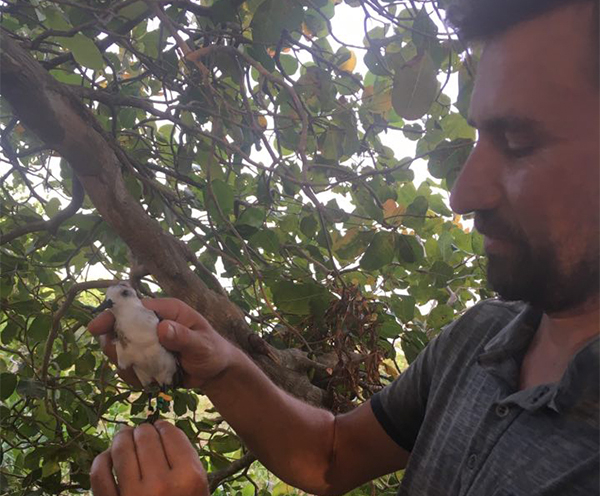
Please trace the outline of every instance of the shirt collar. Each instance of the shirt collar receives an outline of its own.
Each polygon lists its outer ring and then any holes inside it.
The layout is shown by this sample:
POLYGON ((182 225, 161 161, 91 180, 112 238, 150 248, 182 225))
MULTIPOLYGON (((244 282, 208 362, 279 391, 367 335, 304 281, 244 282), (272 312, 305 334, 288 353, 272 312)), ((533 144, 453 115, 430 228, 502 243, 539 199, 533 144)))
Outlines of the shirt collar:
POLYGON ((577 352, 568 365, 564 375, 558 383, 542 385, 523 391, 518 390, 521 364, 529 345, 537 330, 542 316, 542 311, 526 304, 522 311, 518 314, 487 343, 478 358, 478 363, 484 370, 504 383, 508 395, 501 402, 516 403, 528 410, 533 410, 547 406, 558 412, 562 412, 578 404, 597 408, 599 396, 600 356, 600 338, 595 338, 577 352))

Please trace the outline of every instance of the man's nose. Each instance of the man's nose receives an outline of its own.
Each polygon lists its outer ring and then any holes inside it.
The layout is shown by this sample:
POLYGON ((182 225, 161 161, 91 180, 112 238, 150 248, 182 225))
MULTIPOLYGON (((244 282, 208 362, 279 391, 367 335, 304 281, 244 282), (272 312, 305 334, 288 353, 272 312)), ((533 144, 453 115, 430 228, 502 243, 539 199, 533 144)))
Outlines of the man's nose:
POLYGON ((490 144, 485 144, 480 141, 476 145, 463 167, 453 186, 450 197, 450 205, 453 211, 459 214, 465 214, 480 210, 492 210, 498 206, 502 198, 502 185, 501 180, 502 172, 500 160, 497 154, 493 152, 490 144))

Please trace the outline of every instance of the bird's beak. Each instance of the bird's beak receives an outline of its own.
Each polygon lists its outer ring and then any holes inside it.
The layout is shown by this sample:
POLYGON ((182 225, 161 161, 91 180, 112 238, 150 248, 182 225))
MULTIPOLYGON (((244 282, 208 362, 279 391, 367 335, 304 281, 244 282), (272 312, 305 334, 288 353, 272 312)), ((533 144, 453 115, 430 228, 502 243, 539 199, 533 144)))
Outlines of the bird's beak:
POLYGON ((93 312, 100 312, 106 309, 109 309, 113 307, 113 301, 110 299, 105 299, 102 304, 101 304, 93 310, 95 311, 93 312))

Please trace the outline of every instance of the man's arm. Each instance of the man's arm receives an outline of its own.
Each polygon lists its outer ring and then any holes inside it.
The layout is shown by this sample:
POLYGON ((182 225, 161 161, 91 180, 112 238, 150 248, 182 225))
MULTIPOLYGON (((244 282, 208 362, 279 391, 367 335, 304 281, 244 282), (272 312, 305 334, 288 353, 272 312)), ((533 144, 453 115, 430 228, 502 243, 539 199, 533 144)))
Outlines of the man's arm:
POLYGON ((239 359, 217 379, 209 382, 204 386, 204 390, 217 409, 240 436, 250 449, 267 468, 287 483, 311 493, 322 494, 341 494, 382 475, 404 468, 410 454, 396 444, 385 432, 375 417, 368 402, 349 413, 336 416, 329 412, 304 403, 281 390, 241 351, 239 359))
MULTIPOLYGON (((308 492, 323 494, 340 494, 377 477, 404 468, 410 454, 397 445, 384 431, 375 417, 368 403, 347 414, 337 416, 292 397, 273 384, 246 354, 218 334, 202 316, 177 299, 144 300, 144 306, 157 312, 164 320, 159 324, 158 333, 161 344, 166 348, 179 353, 186 387, 201 387, 218 410, 265 466, 283 480, 308 492)), ((103 313, 89 324, 91 334, 103 336, 103 350, 115 364, 116 354, 112 340, 105 338, 111 331, 114 319, 110 313, 103 313)), ((132 371, 122 371, 122 378, 134 382, 132 371)))

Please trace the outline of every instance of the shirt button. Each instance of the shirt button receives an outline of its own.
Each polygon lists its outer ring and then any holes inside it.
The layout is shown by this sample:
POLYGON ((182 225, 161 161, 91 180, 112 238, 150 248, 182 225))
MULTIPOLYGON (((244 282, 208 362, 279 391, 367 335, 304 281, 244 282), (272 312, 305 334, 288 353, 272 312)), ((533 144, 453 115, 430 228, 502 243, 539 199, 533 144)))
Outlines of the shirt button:
POLYGON ((508 406, 500 404, 496 406, 495 411, 497 415, 497 416, 502 418, 508 415, 509 411, 510 411, 508 406))
POLYGON ((473 454, 471 454, 468 458, 467 462, 467 466, 470 470, 474 469, 477 463, 477 455, 473 454))

